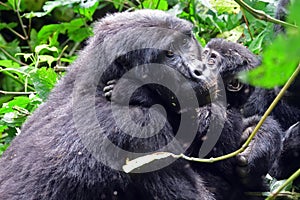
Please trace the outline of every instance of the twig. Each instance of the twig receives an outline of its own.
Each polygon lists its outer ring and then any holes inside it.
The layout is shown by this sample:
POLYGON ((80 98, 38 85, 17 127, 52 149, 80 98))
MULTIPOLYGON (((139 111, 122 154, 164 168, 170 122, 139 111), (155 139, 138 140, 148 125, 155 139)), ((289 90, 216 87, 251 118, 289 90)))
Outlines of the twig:
POLYGON ((63 54, 68 47, 68 45, 66 45, 62 50, 62 51, 59 55, 57 59, 57 61, 58 65, 62 64, 60 62, 63 54))
POLYGON ((0 50, 7 56, 12 60, 20 64, 21 65, 27 66, 26 65, 26 64, 18 60, 7 52, 4 48, 0 47, 0 50))
MULTIPOLYGON (((22 85, 25 83, 23 82, 16 77, 11 73, 7 71, 3 70, 0 66, 0 72, 8 76, 14 80, 22 85)), ((27 88, 29 88, 29 89, 34 91, 35 90, 32 86, 28 85, 27 84, 27 88)))
POLYGON ((6 91, 0 90, 0 93, 3 94, 8 95, 6 94, 13 95, 28 95, 37 93, 35 92, 20 92, 6 91))
POLYGON ((268 15, 263 11, 254 9, 247 4, 242 0, 235 0, 235 2, 250 13, 255 17, 258 19, 282 25, 282 26, 286 26, 294 28, 298 28, 298 26, 282 21, 272 17, 269 15, 268 15))
POLYGON ((24 25, 20 15, 20 8, 21 0, 18 0, 16 12, 20 23, 21 25, 22 30, 24 34, 25 38, 24 40, 27 40, 28 39, 28 35, 24 27, 24 25))
POLYGON ((250 34, 251 40, 253 40, 253 35, 252 35, 248 21, 244 12, 244 9, 240 9, 242 10, 242 14, 246 24, 249 34, 250 34))
POLYGON ((22 35, 13 29, 7 26, 6 28, 12 32, 14 34, 23 40, 24 40, 28 39, 26 38, 22 35))

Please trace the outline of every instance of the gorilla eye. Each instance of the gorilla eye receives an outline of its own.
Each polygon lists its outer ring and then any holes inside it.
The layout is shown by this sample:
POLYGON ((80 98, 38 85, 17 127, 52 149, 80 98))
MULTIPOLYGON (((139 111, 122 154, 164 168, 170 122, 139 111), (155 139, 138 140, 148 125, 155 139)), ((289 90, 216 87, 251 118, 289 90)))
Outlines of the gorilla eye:
POLYGON ((169 49, 166 53, 166 56, 169 57, 173 57, 174 56, 174 52, 170 50, 169 49))
POLYGON ((206 49, 203 51, 203 54, 208 54, 209 51, 206 49))
POLYGON ((243 85, 242 83, 237 80, 239 79, 234 79, 230 81, 227 85, 227 87, 228 91, 237 92, 241 90, 243 86, 243 85))

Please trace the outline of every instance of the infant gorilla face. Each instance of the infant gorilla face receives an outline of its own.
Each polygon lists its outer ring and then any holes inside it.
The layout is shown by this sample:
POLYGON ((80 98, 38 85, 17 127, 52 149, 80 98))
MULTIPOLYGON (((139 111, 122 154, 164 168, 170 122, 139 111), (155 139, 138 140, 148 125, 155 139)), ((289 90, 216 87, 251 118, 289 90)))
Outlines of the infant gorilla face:
POLYGON ((220 54, 220 53, 214 50, 209 48, 205 48, 202 55, 202 59, 203 65, 201 65, 202 67, 202 74, 200 79, 204 79, 210 83, 209 85, 211 85, 215 84, 218 75, 219 75, 223 78, 224 85, 228 91, 232 92, 236 92, 240 91, 243 87, 244 85, 236 78, 232 75, 226 74, 226 67, 223 66, 229 62, 226 62, 226 58, 221 55, 220 54))

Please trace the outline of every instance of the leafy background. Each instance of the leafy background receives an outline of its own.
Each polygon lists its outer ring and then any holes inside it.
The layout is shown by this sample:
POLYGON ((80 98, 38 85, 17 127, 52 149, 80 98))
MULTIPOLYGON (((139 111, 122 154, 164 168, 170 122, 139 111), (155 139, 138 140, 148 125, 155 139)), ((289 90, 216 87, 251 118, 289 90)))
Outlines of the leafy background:
MULTIPOLYGON (((64 74, 69 65, 75 60, 79 50, 85 46, 86 39, 92 35, 92 26, 93 22, 109 13, 148 8, 164 10, 181 18, 189 20, 195 25, 194 32, 199 42, 204 46, 211 38, 220 37, 235 42, 241 43, 248 47, 254 53, 262 56, 263 65, 255 70, 247 74, 240 74, 243 80, 257 86, 270 88, 284 84, 295 69, 299 61, 300 49, 300 38, 299 29, 288 28, 285 36, 274 36, 273 23, 259 20, 244 10, 234 0, 131 0, 55 0, 51 1, 45 0, 9 0, 0 2, 0 140, 0 156, 5 150, 11 141, 20 131, 20 127, 26 119, 45 99, 55 84, 64 74)), ((245 2, 255 9, 261 10, 270 16, 274 16, 277 0, 246 0, 245 2)), ((292 23, 300 24, 300 17, 297 13, 300 9, 300 1, 296 1, 290 9, 291 14, 288 21, 292 23)), ((277 182, 270 178, 276 187, 277 182)), ((286 190, 292 191, 291 186, 286 190)))

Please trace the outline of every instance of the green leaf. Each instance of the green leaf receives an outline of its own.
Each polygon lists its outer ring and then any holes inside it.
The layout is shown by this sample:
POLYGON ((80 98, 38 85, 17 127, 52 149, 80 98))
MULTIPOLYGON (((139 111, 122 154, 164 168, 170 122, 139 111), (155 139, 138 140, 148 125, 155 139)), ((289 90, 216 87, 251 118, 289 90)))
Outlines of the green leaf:
POLYGON ((8 24, 6 23, 0 23, 0 30, 6 28, 14 28, 18 26, 18 24, 13 22, 8 24))
POLYGON ((30 103, 30 99, 26 96, 19 96, 21 97, 16 97, 12 100, 7 103, 4 103, 2 107, 1 109, 0 107, 0 114, 2 114, 14 112, 14 111, 13 107, 16 106, 23 108, 26 108, 29 103, 30 103))
POLYGON ((240 7, 237 3, 232 0, 209 0, 212 7, 216 9, 218 13, 225 13, 225 12, 230 14, 232 13, 236 14, 240 12, 240 7))
POLYGON ((152 9, 167 10, 168 8, 168 4, 167 0, 145 0, 144 2, 143 0, 142 6, 143 4, 143 8, 152 9))
POLYGON ((300 49, 298 48, 300 45, 300 38, 290 38, 278 37, 273 44, 264 51, 262 65, 256 69, 252 70, 248 73, 242 73, 241 76, 242 81, 248 82, 253 85, 266 88, 272 88, 276 86, 280 86, 284 84, 288 79, 291 75, 295 69, 299 61, 300 49))
POLYGON ((33 84, 37 92, 41 99, 46 100, 51 90, 54 86, 57 81, 57 75, 55 72, 52 68, 47 68, 43 67, 43 68, 38 69, 30 73, 33 84))
MULTIPOLYGON (((101 9, 97 7, 99 6, 99 2, 97 0, 94 5, 88 8, 83 8, 79 7, 79 9, 75 9, 74 12, 86 17, 87 19, 92 21, 93 20, 92 17, 94 13, 96 10, 97 9, 101 9)), ((102 2, 100 6, 101 8, 105 7, 108 3, 109 2, 102 2)))
MULTIPOLYGON (((247 82, 255 86, 267 88, 271 88, 285 84, 288 79, 294 71, 299 63, 300 59, 300 27, 296 28, 298 29, 292 28, 287 29, 287 35, 279 35, 270 46, 267 47, 264 52, 263 55, 262 65, 256 69, 252 70, 248 73, 241 73, 240 77, 242 81, 247 82)), ((300 18, 298 12, 300 9, 300 1, 296 1, 293 5, 290 10, 291 14, 289 18, 290 21, 296 22, 296 24, 300 25, 300 18)))
POLYGON ((16 2, 17 4, 16 0, 8 0, 8 4, 14 9, 12 10, 16 10, 16 2))
POLYGON ((51 38, 53 34, 58 33, 65 33, 66 29, 64 25, 65 24, 50 24, 52 25, 47 25, 42 27, 40 31, 38 32, 37 37, 39 42, 41 42, 45 41, 45 42, 49 40, 49 38, 51 38))
POLYGON ((86 39, 93 34, 92 29, 89 27, 83 27, 85 28, 80 28, 68 33, 69 38, 74 41, 77 42, 81 42, 86 39))
POLYGON ((46 49, 53 52, 56 51, 57 53, 58 49, 55 47, 50 47, 49 45, 43 44, 42 45, 36 46, 35 49, 35 53, 38 54, 39 54, 41 50, 46 49))
POLYGON ((7 68, 16 68, 20 67, 20 64, 11 60, 0 60, 0 66, 7 68))
POLYGON ((40 55, 38 56, 39 58, 39 62, 47 62, 47 63, 50 67, 53 61, 54 62, 56 60, 53 56, 47 55, 40 55))
POLYGON ((228 40, 233 42, 237 42, 243 34, 244 28, 244 26, 242 25, 240 26, 238 26, 233 29, 229 31, 226 31, 221 34, 218 35, 218 37, 227 39, 228 40))

